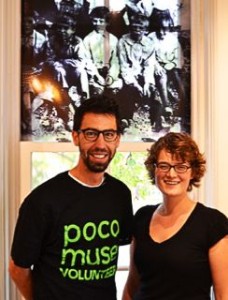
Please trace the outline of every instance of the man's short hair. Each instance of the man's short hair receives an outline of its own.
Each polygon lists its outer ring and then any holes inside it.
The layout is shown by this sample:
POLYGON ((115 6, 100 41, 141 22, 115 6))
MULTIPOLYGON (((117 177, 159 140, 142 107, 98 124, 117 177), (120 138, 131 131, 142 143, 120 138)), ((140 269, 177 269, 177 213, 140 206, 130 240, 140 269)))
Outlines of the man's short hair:
POLYGON ((99 6, 97 7, 96 7, 92 10, 90 14, 90 18, 101 18, 106 20, 107 22, 108 20, 108 19, 110 12, 108 7, 104 6, 99 6))
POLYGON ((136 14, 138 15, 133 15, 130 19, 130 26, 141 26, 145 28, 147 28, 149 25, 149 19, 145 16, 141 14, 136 14))
POLYGON ((63 28, 72 28, 76 29, 77 24, 77 20, 75 16, 69 13, 64 15, 59 13, 55 15, 55 20, 52 26, 52 29, 56 30, 63 28))
POLYGON ((83 118, 86 113, 103 114, 110 115, 114 116, 116 118, 117 130, 118 132, 122 134, 123 132, 120 119, 119 108, 115 100, 104 96, 103 95, 101 96, 97 96, 86 100, 76 109, 74 117, 74 122, 73 129, 74 131, 78 131, 80 129, 82 121, 83 118))

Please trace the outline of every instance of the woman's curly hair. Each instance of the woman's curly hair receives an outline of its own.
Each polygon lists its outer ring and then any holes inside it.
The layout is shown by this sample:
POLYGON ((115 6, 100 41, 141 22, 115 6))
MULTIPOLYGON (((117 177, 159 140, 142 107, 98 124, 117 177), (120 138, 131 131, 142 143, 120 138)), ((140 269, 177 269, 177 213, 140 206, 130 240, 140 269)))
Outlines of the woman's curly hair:
POLYGON ((206 161, 203 154, 201 154, 197 145, 195 141, 191 138, 189 134, 185 133, 177 133, 171 132, 158 139, 151 147, 148 151, 148 156, 145 162, 145 165, 148 172, 150 178, 153 184, 155 183, 155 170, 157 161, 160 153, 163 149, 169 152, 176 159, 180 159, 184 162, 188 162, 192 169, 192 179, 191 179, 188 187, 188 191, 192 190, 193 186, 198 187, 200 186, 200 179, 204 176, 206 169, 206 161))

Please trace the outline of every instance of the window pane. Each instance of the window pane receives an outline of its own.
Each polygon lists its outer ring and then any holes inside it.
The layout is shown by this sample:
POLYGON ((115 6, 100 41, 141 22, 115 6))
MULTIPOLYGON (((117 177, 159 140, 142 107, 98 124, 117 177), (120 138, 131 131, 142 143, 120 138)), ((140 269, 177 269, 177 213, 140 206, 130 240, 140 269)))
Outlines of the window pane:
POLYGON ((132 194, 134 211, 135 211, 140 207, 147 204, 154 204, 160 201, 161 198, 160 193, 154 185, 152 185, 148 177, 147 171, 144 165, 144 162, 146 158, 147 152, 118 152, 114 158, 110 166, 110 173, 115 177, 123 181, 131 190, 132 194))
POLYGON ((59 173, 69 169, 73 167, 75 164, 78 157, 78 152, 69 152, 65 153, 61 152, 33 152, 32 155, 32 187, 30 188, 34 188, 45 181, 59 173))

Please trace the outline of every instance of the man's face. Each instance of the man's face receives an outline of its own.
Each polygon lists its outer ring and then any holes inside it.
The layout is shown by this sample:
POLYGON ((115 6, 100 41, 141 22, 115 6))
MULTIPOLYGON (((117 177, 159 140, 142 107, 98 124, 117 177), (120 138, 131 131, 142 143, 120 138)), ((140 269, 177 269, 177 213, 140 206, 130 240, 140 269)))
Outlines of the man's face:
POLYGON ((156 33, 158 39, 163 40, 164 40, 167 34, 170 30, 169 26, 169 22, 167 21, 163 21, 161 27, 156 33))
POLYGON ((70 23, 65 25, 63 24, 59 25, 58 30, 58 31, 62 38, 65 43, 67 43, 75 33, 75 27, 69 22, 70 23))
MULTIPOLYGON (((118 135, 114 142, 109 142, 105 141, 103 134, 99 134, 97 140, 92 142, 85 139, 84 133, 79 133, 74 131, 72 135, 73 136, 74 144, 79 147, 80 152, 80 156, 79 163, 84 165, 88 170, 95 173, 104 172, 107 168, 110 162, 114 156, 120 140, 120 136, 118 135)), ((112 115, 102 114, 86 113, 83 118, 80 130, 87 129, 93 129, 101 131, 106 130, 117 130, 117 126, 115 116, 112 115)))
POLYGON ((33 29, 34 29, 35 22, 34 18, 30 17, 26 17, 23 24, 24 27, 23 27, 25 35, 28 36, 33 33, 33 29))
POLYGON ((105 31, 107 24, 105 19, 103 18, 98 18, 94 17, 92 20, 93 26, 96 32, 97 32, 101 33, 105 31))
POLYGON ((138 41, 142 39, 142 38, 145 34, 147 31, 147 29, 145 25, 143 24, 133 23, 131 26, 130 30, 131 36, 134 40, 138 41))

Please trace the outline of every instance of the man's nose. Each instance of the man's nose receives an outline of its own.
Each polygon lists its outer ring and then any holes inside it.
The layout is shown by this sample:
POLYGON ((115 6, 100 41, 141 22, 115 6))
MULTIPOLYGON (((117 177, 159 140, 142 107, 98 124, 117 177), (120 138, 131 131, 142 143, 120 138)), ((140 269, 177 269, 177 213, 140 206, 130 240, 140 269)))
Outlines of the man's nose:
POLYGON ((104 136, 102 132, 99 132, 97 139, 95 142, 97 144, 104 144, 105 142, 104 136))

